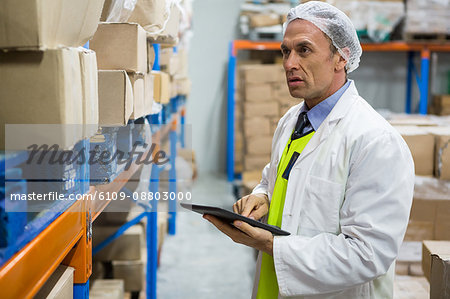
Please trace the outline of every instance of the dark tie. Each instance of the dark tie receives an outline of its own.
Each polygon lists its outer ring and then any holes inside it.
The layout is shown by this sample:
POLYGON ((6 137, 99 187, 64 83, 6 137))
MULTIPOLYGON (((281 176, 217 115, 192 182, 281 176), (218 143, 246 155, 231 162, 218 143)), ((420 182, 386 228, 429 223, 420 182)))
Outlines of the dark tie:
POLYGON ((293 132, 291 136, 291 140, 294 140, 299 138, 302 137, 303 133, 303 131, 308 124, 310 123, 306 112, 301 112, 298 117, 294 132, 293 132))

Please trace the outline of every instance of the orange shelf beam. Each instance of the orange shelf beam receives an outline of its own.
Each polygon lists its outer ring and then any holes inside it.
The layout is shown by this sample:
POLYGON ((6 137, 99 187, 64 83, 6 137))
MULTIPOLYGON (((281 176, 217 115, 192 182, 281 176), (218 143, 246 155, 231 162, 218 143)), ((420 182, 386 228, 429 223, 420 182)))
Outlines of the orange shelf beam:
POLYGON ((236 55, 238 49, 239 50, 280 50, 281 41, 261 41, 239 40, 234 40, 233 45, 233 55, 236 55))
MULTIPOLYGON (((87 239, 87 211, 92 213, 93 222, 111 201, 93 201, 89 202, 81 200, 76 202, 55 220, 0 268, 0 289, 2 298, 32 298, 44 284, 54 271, 61 264, 66 264, 75 267, 74 283, 85 283, 91 274, 92 258, 92 241, 87 239)), ((89 188, 89 193, 93 195, 95 191, 108 192, 119 192, 141 165, 133 163, 128 170, 122 172, 112 183, 89 188)), ((153 136, 157 144, 161 135, 166 137, 177 121, 169 125, 163 126, 162 130, 153 136)), ((156 148, 153 153, 157 152, 156 148)), ((148 154, 148 150, 144 155, 148 154)))
POLYGON ((450 43, 417 43, 395 42, 389 42, 385 43, 363 43, 362 46, 363 51, 421 51, 426 50, 438 52, 445 52, 450 51, 450 43))
MULTIPOLYGON (((408 51, 418 51, 427 50, 437 52, 445 52, 450 51, 450 43, 410 43, 399 41, 392 41, 394 42, 376 43, 365 43, 361 44, 363 51, 408 51)), ((238 50, 280 50, 281 41, 261 41, 239 40, 234 40, 232 51, 235 56, 238 50)))
POLYGON ((2 294, 1 298, 32 298, 38 291, 59 265, 68 253, 82 237, 84 230, 83 213, 83 201, 76 201, 68 210, 61 215, 47 227, 35 238, 9 260, 0 270, 0 289, 2 294))

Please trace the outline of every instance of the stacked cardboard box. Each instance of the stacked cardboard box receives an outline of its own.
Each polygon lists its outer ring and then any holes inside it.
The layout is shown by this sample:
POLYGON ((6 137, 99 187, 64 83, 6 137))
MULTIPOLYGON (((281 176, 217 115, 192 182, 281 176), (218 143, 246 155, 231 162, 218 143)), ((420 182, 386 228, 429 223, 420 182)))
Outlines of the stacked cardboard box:
POLYGON ((161 46, 159 60, 160 64, 160 68, 165 81, 164 84, 168 86, 168 97, 163 99, 162 103, 168 102, 169 100, 177 95, 183 95, 188 96, 190 92, 190 82, 188 72, 187 49, 182 47, 175 48, 171 46, 161 46))
POLYGON ((447 24, 450 17, 450 4, 448 1, 430 0, 407 0, 406 5, 405 34, 407 38, 409 34, 441 34, 445 35, 450 33, 450 26, 447 24))
POLYGON ((434 165, 435 139, 425 128, 417 126, 396 126, 396 128, 405 140, 409 147, 414 160, 415 168, 415 172, 417 175, 432 176, 434 172, 434 165))
POLYGON ((447 95, 436 95, 433 97, 432 104, 430 107, 430 113, 431 113, 439 115, 450 115, 450 95, 445 94, 447 95))
POLYGON ((73 298, 73 287, 74 273, 75 269, 74 268, 62 265, 59 265, 45 283, 40 289, 34 298, 65 298, 69 299, 73 298))
POLYGON ((148 71, 152 68, 154 55, 152 55, 153 47, 147 43, 146 32, 140 25, 133 23, 100 23, 98 29, 90 43, 90 47, 97 52, 97 57, 99 70, 99 88, 100 124, 105 125, 126 125, 129 119, 137 119, 151 113, 151 109, 153 101, 153 77, 148 71))
POLYGON ((272 138, 280 118, 286 113, 288 109, 301 101, 292 97, 289 93, 283 68, 280 64, 246 64, 238 67, 235 120, 235 168, 238 173, 240 169, 242 173, 256 171, 261 172, 265 165, 270 161, 272 138))
MULTIPOLYGON (((105 262, 117 260, 125 261, 132 260, 141 260, 141 245, 143 244, 144 232, 141 225, 137 224, 126 230, 123 234, 93 256, 94 260, 99 261, 105 261, 105 262)), ((120 228, 120 225, 109 225, 107 226, 93 226, 93 247, 98 245, 114 233, 120 228)))
POLYGON ((446 241, 423 241, 423 252, 422 265, 425 276, 430 283, 430 299, 448 298, 450 291, 450 242, 446 241))
POLYGON ((84 137, 88 137, 95 133, 98 121, 97 68, 95 54, 91 51, 74 48, 81 46, 89 40, 96 30, 104 0, 89 1, 85 0, 75 2, 64 0, 57 7, 36 0, 19 3, 7 0, 0 8, 1 24, 4 33, 0 36, 0 48, 9 50, 0 54, 0 103, 2 107, 0 114, 2 119, 0 131, 0 149, 5 148, 4 124, 47 124, 76 125, 63 127, 56 133, 63 141, 58 145, 68 148, 84 137), (82 124, 92 125, 89 129, 82 124))
POLYGON ((106 298, 111 299, 120 299, 124 298, 124 281, 120 279, 100 279, 95 281, 89 291, 89 297, 96 299, 102 299, 106 298))
POLYGON ((450 126, 446 125, 445 120, 441 120, 441 117, 435 116, 420 117, 418 116, 402 116, 389 121, 399 132, 405 140, 409 147, 413 157, 415 165, 415 171, 417 175, 432 176, 445 180, 450 180, 450 126))

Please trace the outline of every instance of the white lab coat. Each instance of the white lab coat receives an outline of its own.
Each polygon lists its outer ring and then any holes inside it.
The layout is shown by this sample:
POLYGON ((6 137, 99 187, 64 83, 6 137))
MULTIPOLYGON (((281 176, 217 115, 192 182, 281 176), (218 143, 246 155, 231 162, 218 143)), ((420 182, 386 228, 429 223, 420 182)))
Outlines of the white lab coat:
MULTIPOLYGON (((291 232, 291 236, 275 236, 273 245, 274 261, 279 289, 279 298, 289 297, 302 298, 392 298, 393 287, 394 263, 406 230, 412 201, 414 184, 414 166, 410 151, 402 138, 357 92, 353 81, 302 152, 291 171, 287 186, 281 229, 291 232)), ((271 201, 277 172, 277 166, 285 146, 295 125, 302 102, 289 110, 279 122, 273 138, 271 161, 263 170, 261 183, 251 193, 266 193, 271 201)), ((253 297, 256 297, 261 260, 261 252, 258 258, 253 297)))

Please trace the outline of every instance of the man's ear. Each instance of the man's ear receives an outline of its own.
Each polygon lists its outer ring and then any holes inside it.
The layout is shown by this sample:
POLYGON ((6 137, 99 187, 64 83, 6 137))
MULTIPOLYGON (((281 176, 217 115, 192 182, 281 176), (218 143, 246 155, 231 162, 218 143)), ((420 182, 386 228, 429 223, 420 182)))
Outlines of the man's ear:
POLYGON ((347 63, 347 61, 340 55, 338 55, 338 58, 335 64, 335 71, 340 71, 345 68, 345 67, 347 63))
MULTIPOLYGON (((335 69, 336 71, 340 71, 345 68, 346 63, 347 65, 347 61, 340 52, 339 54, 338 52, 338 59, 335 64, 335 69)), ((348 48, 345 48, 341 49, 344 53, 346 57, 348 57, 350 56, 350 52, 348 48)))

